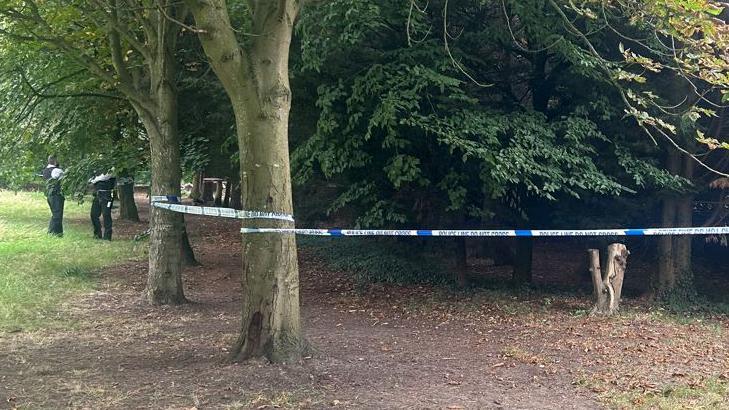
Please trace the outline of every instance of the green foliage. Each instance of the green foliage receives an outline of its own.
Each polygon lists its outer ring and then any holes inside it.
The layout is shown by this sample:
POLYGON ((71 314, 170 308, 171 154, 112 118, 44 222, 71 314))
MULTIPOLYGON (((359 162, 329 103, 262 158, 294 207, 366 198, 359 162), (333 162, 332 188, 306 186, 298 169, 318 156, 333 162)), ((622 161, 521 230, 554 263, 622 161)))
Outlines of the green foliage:
POLYGON ((299 244, 312 250, 327 263, 331 269, 340 270, 352 274, 356 282, 360 287, 373 283, 395 283, 406 284, 421 283, 444 284, 453 282, 453 275, 449 273, 449 267, 441 256, 436 253, 427 254, 412 246, 387 240, 377 241, 370 239, 351 238, 344 241, 337 239, 308 238, 299 240, 299 244))
POLYGON ((354 222, 361 227, 407 223, 461 223, 465 220, 488 221, 498 210, 502 221, 509 218, 497 203, 501 202, 516 215, 525 215, 527 203, 600 195, 616 196, 641 189, 680 189, 686 182, 656 167, 647 155, 639 156, 625 148, 636 144, 625 141, 624 126, 614 131, 619 113, 613 106, 619 95, 611 93, 600 67, 601 61, 585 54, 583 48, 554 27, 560 18, 533 2, 510 4, 524 21, 531 48, 557 44, 544 58, 543 74, 534 54, 523 54, 509 72, 494 72, 492 67, 503 65, 503 53, 514 52, 503 43, 511 40, 509 28, 498 24, 485 28, 477 16, 486 16, 495 11, 490 5, 477 2, 456 3, 449 11, 461 29, 460 41, 449 48, 480 79, 495 85, 487 88, 476 87, 453 62, 440 41, 428 36, 412 41, 429 26, 437 25, 441 16, 434 12, 411 14, 402 4, 394 2, 352 6, 347 2, 331 2, 327 6, 310 10, 300 22, 303 56, 301 81, 306 81, 307 69, 314 68, 325 81, 319 86, 317 105, 320 111, 316 132, 295 148, 292 158, 297 185, 323 177, 340 185, 340 195, 329 207, 328 214, 351 208, 358 216, 354 222), (394 25, 408 26, 411 31, 407 37, 401 33, 382 37, 371 28, 394 25), (515 93, 547 94, 546 105, 521 102, 515 93), (533 75, 542 75, 546 84, 532 84, 520 91, 514 82, 533 75), (325 24, 336 10, 346 9, 347 19, 325 24), (325 40, 309 37, 321 31, 329 33, 325 40), (352 50, 367 50, 352 55, 352 50))
POLYGON ((85 76, 73 60, 47 49, 30 50, 18 47, 0 50, 0 101, 4 108, 0 116, 0 185, 13 189, 43 182, 36 176, 45 165, 48 155, 55 154, 66 172, 63 185, 67 196, 83 197, 88 179, 94 172, 114 170, 119 175, 133 176, 137 169, 144 167, 146 160, 146 136, 141 131, 135 115, 127 103, 114 94, 98 91, 104 86, 97 80, 85 76))
POLYGON ((202 49, 195 37, 186 36, 180 39, 179 50, 177 56, 181 70, 179 89, 179 129, 181 140, 182 168, 189 173, 204 171, 210 176, 222 177, 236 175, 238 167, 238 148, 234 116, 227 96, 218 80, 207 65, 202 49))

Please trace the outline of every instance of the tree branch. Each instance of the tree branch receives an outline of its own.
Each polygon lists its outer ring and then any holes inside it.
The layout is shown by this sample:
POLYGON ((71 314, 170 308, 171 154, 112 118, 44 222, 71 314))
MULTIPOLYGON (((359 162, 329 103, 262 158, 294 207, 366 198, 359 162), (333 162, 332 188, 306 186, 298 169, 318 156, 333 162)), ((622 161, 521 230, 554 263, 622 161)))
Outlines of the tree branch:
POLYGON ((124 100, 124 98, 115 95, 109 94, 89 92, 69 93, 65 94, 45 93, 42 91, 48 88, 80 73, 80 71, 67 75, 58 79, 39 88, 35 88, 21 70, 17 70, 17 71, 21 78, 21 80, 28 88, 35 97, 44 98, 58 98, 81 97, 93 97, 115 99, 124 100))

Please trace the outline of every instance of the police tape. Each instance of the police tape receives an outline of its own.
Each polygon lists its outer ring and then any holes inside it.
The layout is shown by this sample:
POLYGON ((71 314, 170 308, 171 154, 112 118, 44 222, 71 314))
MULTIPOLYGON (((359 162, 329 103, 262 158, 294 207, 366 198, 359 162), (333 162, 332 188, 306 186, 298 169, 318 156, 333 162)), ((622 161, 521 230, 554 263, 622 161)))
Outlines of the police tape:
POLYGON ((162 209, 166 209, 171 211, 195 215, 222 217, 240 219, 267 219, 282 220, 292 222, 294 221, 293 216, 288 214, 270 212, 254 211, 239 210, 228 208, 211 207, 187 205, 180 204, 178 196, 152 196, 151 201, 153 206, 162 209))
POLYGON ((266 233, 340 237, 345 236, 406 236, 429 237, 575 237, 598 236, 654 236, 677 235, 712 235, 729 234, 729 226, 722 227, 700 227, 666 228, 626 229, 596 229, 574 230, 386 230, 364 229, 312 229, 290 228, 242 228, 240 233, 247 234, 266 233))
MULTIPOLYGON (((427 237, 577 237, 600 236, 655 236, 678 235, 718 235, 729 234, 729 225, 719 227, 647 228, 613 229, 552 230, 412 230, 402 229, 398 230, 378 229, 316 229, 294 228, 241 228, 241 234, 289 234, 313 236, 330 236, 334 237, 349 236, 404 236, 427 237)), ((288 214, 270 212, 239 210, 224 208, 184 205, 179 203, 179 196, 151 196, 151 202, 154 207, 188 214, 243 219, 270 219, 294 222, 293 216, 288 214)))

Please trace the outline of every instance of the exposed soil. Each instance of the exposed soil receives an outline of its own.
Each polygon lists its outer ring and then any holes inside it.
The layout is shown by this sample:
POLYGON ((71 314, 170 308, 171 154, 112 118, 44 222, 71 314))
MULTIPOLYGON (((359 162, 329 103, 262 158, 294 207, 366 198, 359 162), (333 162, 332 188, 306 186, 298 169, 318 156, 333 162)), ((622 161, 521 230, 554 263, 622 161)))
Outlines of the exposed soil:
MULTIPOLYGON (((616 319, 594 319, 581 314, 591 307, 589 298, 544 295, 518 298, 490 291, 457 292, 420 286, 372 285, 365 293, 357 292, 346 273, 330 271, 310 250, 300 249, 303 328, 314 352, 297 364, 270 364, 263 362, 227 363, 227 349, 233 344, 238 326, 240 253, 238 221, 187 216, 188 230, 201 266, 185 270, 186 293, 192 303, 178 307, 149 307, 138 301, 145 282, 146 262, 122 263, 101 272, 98 290, 69 300, 61 313, 75 324, 66 329, 0 334, 0 408, 264 408, 283 407, 306 408, 511 408, 600 408, 599 394, 615 391, 654 391, 672 383, 700 384, 708 377, 729 377, 729 321, 721 317, 708 322, 663 320, 658 313, 639 307, 616 319)), ((144 230, 147 224, 119 223, 115 227, 116 237, 130 237, 144 230)))

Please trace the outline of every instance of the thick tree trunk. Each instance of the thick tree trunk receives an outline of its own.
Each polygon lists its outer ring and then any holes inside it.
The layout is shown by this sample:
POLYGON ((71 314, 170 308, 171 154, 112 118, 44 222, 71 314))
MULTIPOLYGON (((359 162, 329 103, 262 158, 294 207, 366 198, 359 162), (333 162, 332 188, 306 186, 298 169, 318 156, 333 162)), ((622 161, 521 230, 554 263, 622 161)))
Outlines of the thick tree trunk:
POLYGON ((600 266, 600 261, 599 250, 593 249, 588 250, 589 258, 589 265, 594 288, 594 292, 596 299, 596 304, 591 313, 593 315, 612 315, 618 311, 621 298, 624 275, 627 264, 627 259, 629 252, 626 247, 622 244, 615 243, 608 246, 606 262, 606 268, 603 273, 600 266))
POLYGON ((138 210, 135 202, 134 193, 134 179, 128 178, 123 181, 123 183, 118 185, 119 207, 119 218, 122 220, 126 220, 135 222, 139 222, 138 210))
MULTIPOLYGON (((243 209, 292 213, 292 201, 288 143, 288 122, 291 99, 288 74, 288 58, 293 26, 300 2, 295 0, 285 0, 274 2, 251 2, 252 33, 242 50, 231 27, 224 0, 189 1, 196 23, 204 32, 199 36, 214 70, 222 82, 231 101, 235 114, 240 153, 241 186, 243 209)), ((243 236, 243 271, 241 276, 243 285, 242 318, 240 334, 232 352, 234 360, 265 356, 273 361, 292 361, 299 358, 304 344, 301 331, 299 305, 299 281, 295 239, 293 235, 269 234, 249 234, 243 236)), ((290 227, 291 223, 284 221, 258 221, 244 221, 243 225, 257 226, 290 227)))
MULTIPOLYGON (((173 195, 180 196, 181 168, 179 141, 177 126, 177 92, 174 86, 175 79, 174 36, 170 39, 160 40, 154 61, 150 66, 151 84, 157 112, 151 113, 141 107, 135 106, 149 136, 151 153, 150 164, 152 176, 151 195, 173 195)), ((181 246, 183 227, 182 214, 152 207, 150 213, 149 270, 144 297, 149 304, 180 304, 185 302, 181 273, 181 246)), ((164 33, 163 37, 168 37, 169 33, 164 33)))
POLYGON ((532 279, 532 266, 533 244, 534 238, 516 238, 516 250, 513 267, 512 280, 515 284, 520 284, 531 283, 532 279))

